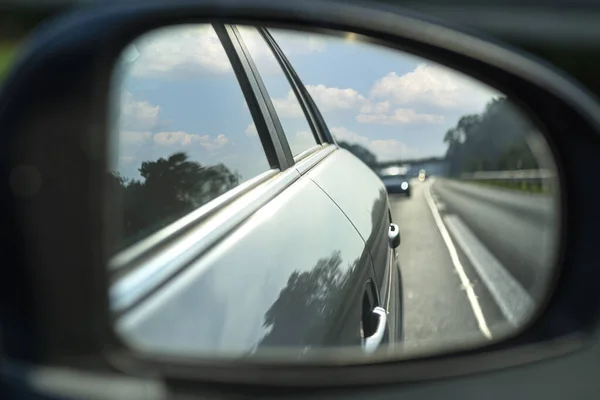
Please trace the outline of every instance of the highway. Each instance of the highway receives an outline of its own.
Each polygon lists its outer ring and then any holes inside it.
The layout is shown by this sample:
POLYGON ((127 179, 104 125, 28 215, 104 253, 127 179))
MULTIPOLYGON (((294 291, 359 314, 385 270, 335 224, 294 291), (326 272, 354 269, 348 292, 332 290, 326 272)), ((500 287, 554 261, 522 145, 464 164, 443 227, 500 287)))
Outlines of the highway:
POLYGON ((393 222, 399 224, 402 242, 397 252, 404 293, 404 346, 406 352, 436 351, 498 338, 528 320, 545 293, 551 275, 552 259, 556 254, 557 207, 549 195, 533 194, 432 177, 424 182, 411 181, 412 196, 390 195, 393 222))

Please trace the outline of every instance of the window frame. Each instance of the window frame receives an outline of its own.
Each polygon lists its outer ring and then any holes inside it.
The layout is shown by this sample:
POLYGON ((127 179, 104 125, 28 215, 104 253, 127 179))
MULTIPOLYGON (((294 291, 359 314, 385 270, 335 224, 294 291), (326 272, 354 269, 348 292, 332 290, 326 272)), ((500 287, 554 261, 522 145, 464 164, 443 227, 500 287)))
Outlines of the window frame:
POLYGON ((300 94, 296 96, 301 98, 301 104, 306 114, 312 115, 314 126, 314 133, 318 139, 319 144, 337 144, 329 130, 327 125, 319 109, 310 94, 292 66, 289 60, 285 55, 283 51, 279 46, 274 38, 267 28, 260 27, 259 30, 276 57, 285 67, 282 67, 287 75, 291 85, 298 88, 300 94))
POLYGON ((255 27, 276 59, 285 76, 301 107, 304 116, 310 128, 317 145, 323 144, 323 140, 315 117, 309 109, 308 103, 305 96, 306 91, 304 85, 299 80, 293 69, 279 47, 275 42, 274 39, 265 28, 259 27, 255 27))
POLYGON ((217 27, 221 32, 222 40, 232 45, 231 49, 235 54, 243 63, 243 70, 242 74, 250 83, 252 87, 252 94, 261 109, 260 117, 264 120, 265 124, 256 127, 260 136, 268 136, 275 149, 277 160, 277 166, 282 170, 292 167, 294 163, 292 153, 271 99, 269 96, 260 74, 240 33, 236 26, 228 24, 217 27))
POLYGON ((262 92, 269 106, 269 110, 272 111, 272 117, 276 122, 278 136, 281 140, 286 142, 292 156, 292 164, 304 158, 320 149, 322 142, 316 129, 314 116, 310 113, 303 97, 302 97, 298 82, 294 80, 291 71, 291 66, 282 60, 282 54, 278 53, 269 41, 269 38, 263 34, 264 28, 252 25, 230 25, 236 34, 246 52, 247 57, 251 60, 256 79, 260 82, 260 86, 265 90, 262 92), (315 141, 315 145, 312 146, 295 155, 292 154, 288 139, 282 126, 278 115, 274 107, 271 97, 268 92, 256 65, 253 61, 251 53, 248 51, 238 26, 242 26, 250 29, 254 29, 260 38, 265 41, 265 44, 276 60, 282 72, 302 110, 304 118, 307 123, 315 141))
MULTIPOLYGON (((292 89, 302 109, 307 122, 316 140, 316 145, 309 148, 293 157, 294 165, 300 174, 303 175, 339 147, 337 143, 331 134, 319 110, 302 81, 300 79, 289 61, 270 33, 265 27, 249 25, 245 25, 258 31, 259 35, 265 40, 267 46, 273 54, 292 89)), ((279 122, 279 118, 275 109, 271 107, 273 118, 279 122)), ((281 134, 281 139, 287 142, 287 137, 282 127, 281 134)), ((255 69, 256 73, 255 77, 262 83, 262 79, 257 69, 255 69)), ((266 101, 272 105, 272 101, 265 88, 264 93, 268 95, 266 101)), ((242 46, 246 47, 241 35, 237 35, 242 46)), ((253 62, 250 52, 246 52, 247 56, 253 62)), ((231 25, 239 32, 236 27, 244 25, 231 25)))

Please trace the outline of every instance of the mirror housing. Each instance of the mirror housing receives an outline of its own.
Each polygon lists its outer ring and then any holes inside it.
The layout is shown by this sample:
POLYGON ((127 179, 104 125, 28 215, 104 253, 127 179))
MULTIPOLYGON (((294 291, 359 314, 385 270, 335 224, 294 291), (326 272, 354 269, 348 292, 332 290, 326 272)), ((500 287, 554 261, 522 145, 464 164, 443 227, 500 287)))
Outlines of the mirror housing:
POLYGON ((587 222, 600 219, 600 188, 588 185, 600 169, 600 159, 594 156, 600 151, 600 108, 585 90, 547 65, 517 50, 394 8, 375 4, 364 6, 325 1, 291 3, 254 0, 240 2, 211 0, 200 2, 141 3, 91 7, 61 18, 37 31, 0 94, 1 169, 4 182, 2 194, 6 208, 2 211, 0 253, 5 254, 6 315, 11 317, 2 334, 8 358, 100 371, 123 370, 136 373, 145 372, 180 379, 191 378, 214 382, 252 384, 266 374, 273 385, 297 385, 297 373, 303 373, 305 385, 324 386, 377 384, 446 377, 500 368, 569 353, 583 346, 595 323, 600 296, 586 268, 596 255, 595 247, 577 238, 596 234, 587 222), (565 266, 553 294, 540 315, 514 338, 479 349, 472 349, 420 360, 340 367, 344 360, 332 360, 310 370, 301 365, 278 365, 206 360, 197 363, 134 354, 113 332, 107 292, 110 284, 105 269, 110 255, 106 244, 112 229, 101 210, 107 210, 102 175, 106 169, 109 91, 114 63, 125 45, 140 34, 161 26, 187 22, 209 22, 214 20, 324 32, 355 32, 361 39, 418 55, 463 72, 512 96, 544 125, 557 162, 563 191, 561 266, 565 266), (14 187, 33 188, 22 192, 14 187), (23 305, 24 296, 32 300, 23 305))

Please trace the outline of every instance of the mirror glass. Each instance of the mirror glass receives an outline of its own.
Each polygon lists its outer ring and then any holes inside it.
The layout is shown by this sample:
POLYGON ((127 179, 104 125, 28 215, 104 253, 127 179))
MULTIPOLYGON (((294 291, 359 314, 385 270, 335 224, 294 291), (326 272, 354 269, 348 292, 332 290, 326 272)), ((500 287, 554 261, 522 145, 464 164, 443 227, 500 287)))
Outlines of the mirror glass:
POLYGON ((125 48, 115 68, 111 101, 112 132, 107 183, 111 219, 107 222, 112 286, 110 296, 117 334, 135 351, 186 357, 281 357, 288 359, 386 357, 402 358, 482 346, 517 333, 531 321, 551 289, 559 246, 559 183, 552 153, 540 127, 508 95, 443 65, 370 42, 353 33, 313 33, 245 26, 192 24, 158 28, 139 37, 125 48))

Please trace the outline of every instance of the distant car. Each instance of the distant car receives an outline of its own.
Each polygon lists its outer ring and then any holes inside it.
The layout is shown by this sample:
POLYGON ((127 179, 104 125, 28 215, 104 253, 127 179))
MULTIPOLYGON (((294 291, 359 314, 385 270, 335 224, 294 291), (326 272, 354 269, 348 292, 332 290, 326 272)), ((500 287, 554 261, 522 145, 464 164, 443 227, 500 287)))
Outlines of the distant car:
POLYGON ((404 167, 388 167, 378 171, 378 174, 385 186, 388 193, 391 194, 397 193, 400 194, 404 194, 410 197, 410 179, 408 175, 408 170, 404 167))
POLYGON ((380 176, 389 194, 404 194, 410 198, 411 189, 410 182, 408 176, 403 174, 403 175, 397 174, 399 175, 388 175, 380 176))

